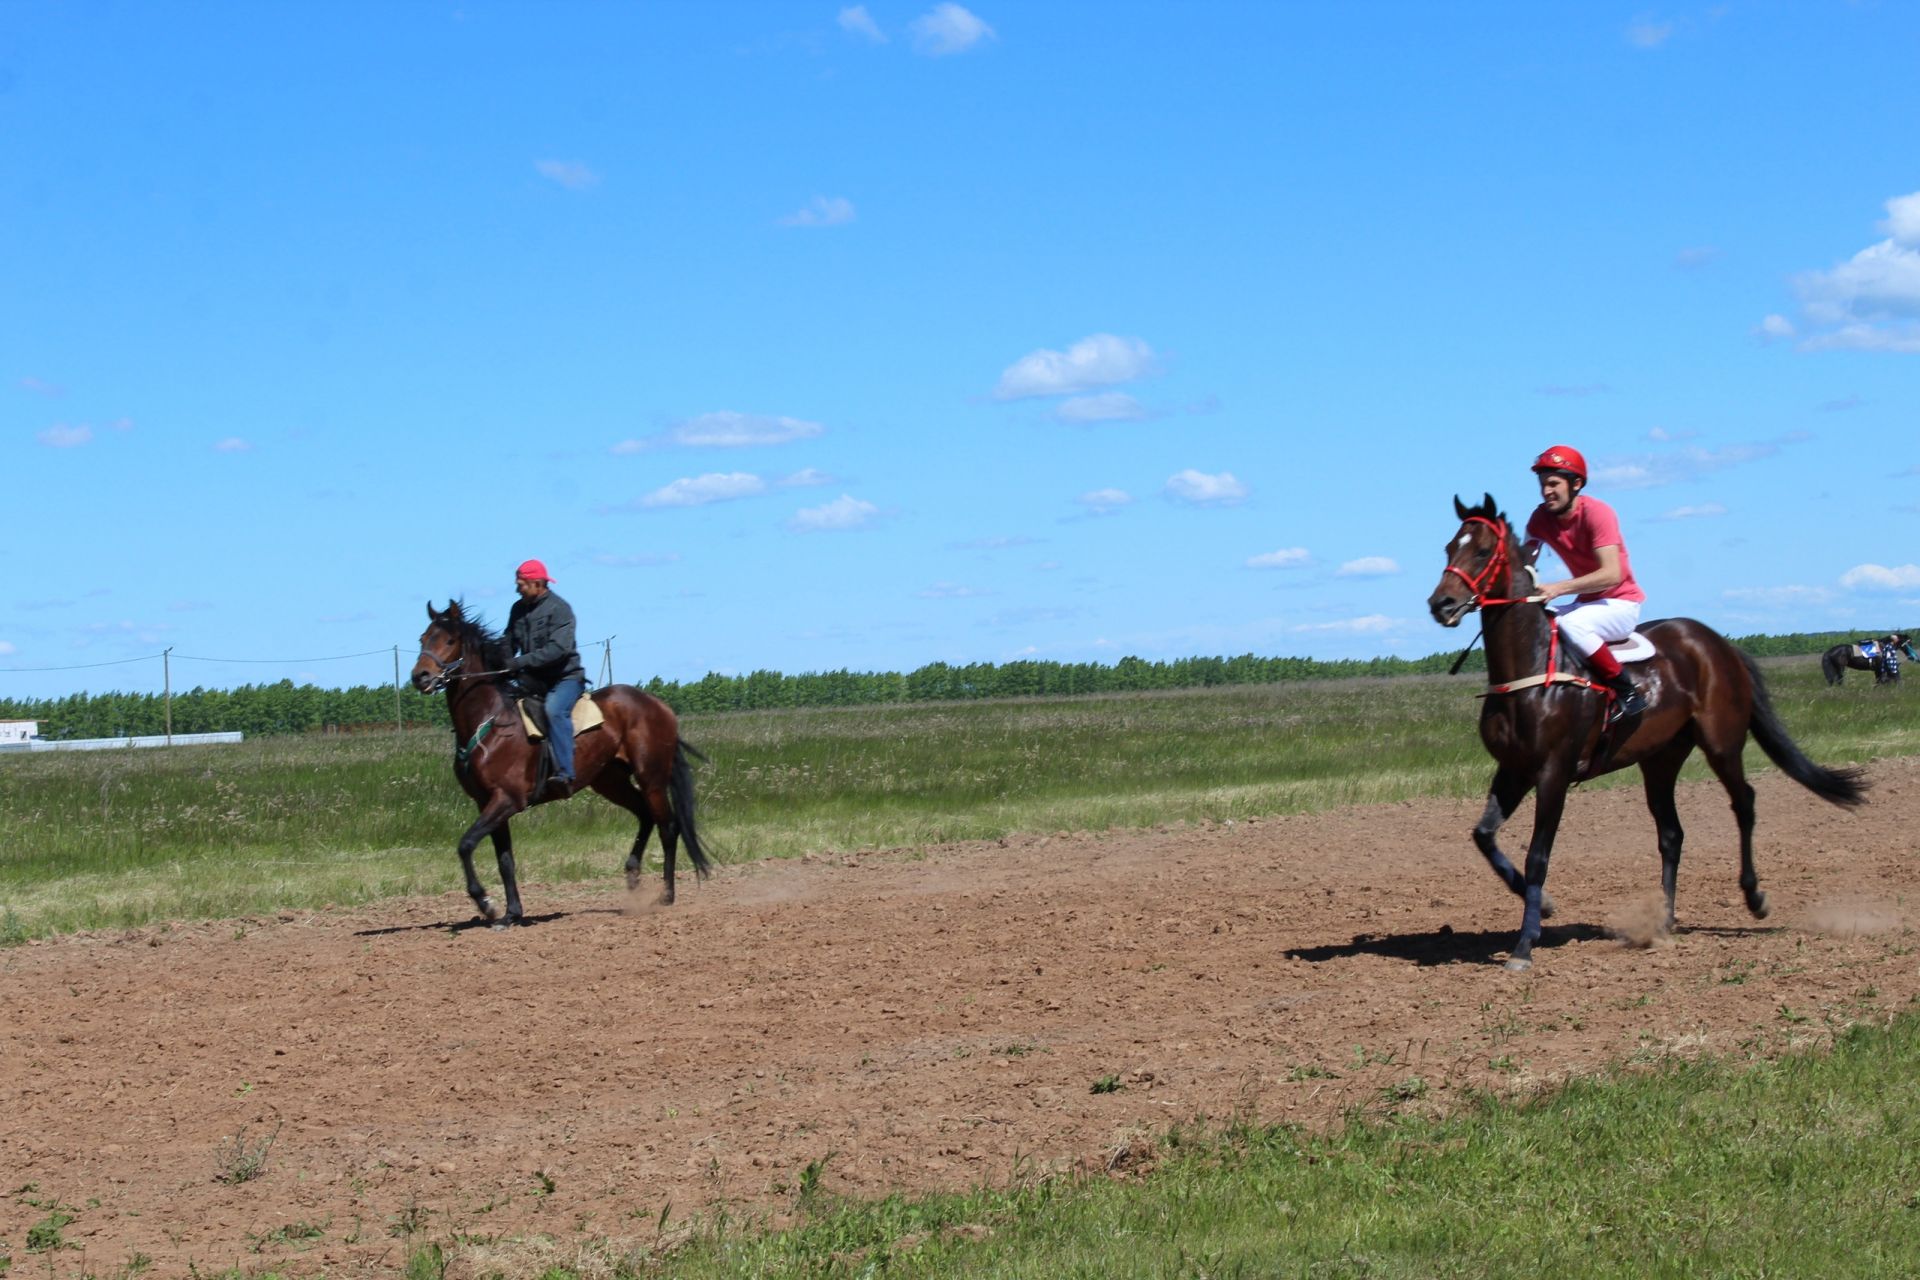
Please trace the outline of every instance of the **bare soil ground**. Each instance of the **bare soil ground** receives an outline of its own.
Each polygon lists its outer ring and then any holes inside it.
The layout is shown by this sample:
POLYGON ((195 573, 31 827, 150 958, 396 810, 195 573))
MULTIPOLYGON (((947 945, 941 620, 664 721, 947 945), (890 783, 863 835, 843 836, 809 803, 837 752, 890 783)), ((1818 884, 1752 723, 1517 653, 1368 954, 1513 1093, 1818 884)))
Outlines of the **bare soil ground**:
MULTIPOLYGON (((1604 1065, 1702 1053, 1783 1052, 1819 1044, 1851 1021, 1884 1019, 1920 995, 1913 908, 1920 885, 1920 759, 1876 763, 1870 805, 1845 813, 1771 772, 1758 781, 1760 871, 1775 912, 1756 923, 1740 902, 1731 814, 1717 784, 1683 787, 1680 809, 1690 835, 1675 937, 1656 937, 1658 855, 1638 788, 1574 795, 1550 880, 1560 910, 1528 975, 1499 967, 1520 914, 1466 838, 1479 803, 1423 803, 1200 827, 1062 835, 726 869, 669 908, 630 908, 619 884, 543 887, 537 846, 521 849, 531 926, 505 933, 474 927, 450 856, 447 895, 374 908, 70 938, 0 951, 0 1232, 20 1274, 108 1274, 142 1253, 162 1276, 236 1266, 343 1275, 398 1270, 411 1240, 513 1239, 492 1262, 509 1268, 530 1237, 651 1242, 664 1205, 676 1221, 715 1206, 780 1215, 809 1163, 824 1160, 823 1189, 856 1195, 999 1184, 1053 1169, 1138 1170, 1169 1125, 1205 1116, 1322 1125, 1393 1095, 1441 1108, 1470 1089, 1526 1090, 1604 1065), (73 1215, 57 1251, 27 1254, 28 1233, 55 1201, 73 1215), (259 1177, 230 1179, 271 1138, 259 1177)), ((1509 851, 1524 851, 1531 805, 1507 829, 1509 851)))

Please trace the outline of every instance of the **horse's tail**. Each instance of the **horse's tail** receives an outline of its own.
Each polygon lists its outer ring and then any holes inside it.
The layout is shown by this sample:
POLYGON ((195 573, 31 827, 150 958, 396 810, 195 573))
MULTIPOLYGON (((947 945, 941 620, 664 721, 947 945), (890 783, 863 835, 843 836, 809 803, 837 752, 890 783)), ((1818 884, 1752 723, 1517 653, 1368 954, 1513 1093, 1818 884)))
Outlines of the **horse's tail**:
POLYGON ((1830 686, 1839 684, 1843 681, 1845 672, 1844 647, 1834 647, 1824 652, 1822 658, 1822 668, 1826 683, 1830 686))
POLYGON ((1754 697, 1749 731, 1767 756, 1787 775, 1824 799, 1842 807, 1863 804, 1867 785, 1859 768, 1830 768, 1813 762, 1788 736, 1775 711, 1755 660, 1742 650, 1739 654, 1751 677, 1754 697))
POLYGON ((676 821, 690 859, 698 877, 704 879, 710 874, 710 862, 704 850, 696 827, 693 779, 688 758, 689 754, 705 762, 708 758, 696 748, 682 739, 676 738, 673 762, 670 773, 668 790, 676 821))

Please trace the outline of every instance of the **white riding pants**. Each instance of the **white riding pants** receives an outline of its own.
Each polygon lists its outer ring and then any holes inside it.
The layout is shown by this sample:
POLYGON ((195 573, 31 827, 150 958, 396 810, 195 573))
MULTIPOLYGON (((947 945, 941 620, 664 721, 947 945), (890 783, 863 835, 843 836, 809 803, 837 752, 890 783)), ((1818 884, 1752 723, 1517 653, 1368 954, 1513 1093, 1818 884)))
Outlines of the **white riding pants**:
POLYGON ((1610 641, 1625 640, 1637 626, 1641 611, 1641 602, 1611 598, 1604 598, 1588 602, 1576 602, 1555 610, 1558 625, 1567 642, 1578 647, 1585 654, 1591 654, 1610 641))

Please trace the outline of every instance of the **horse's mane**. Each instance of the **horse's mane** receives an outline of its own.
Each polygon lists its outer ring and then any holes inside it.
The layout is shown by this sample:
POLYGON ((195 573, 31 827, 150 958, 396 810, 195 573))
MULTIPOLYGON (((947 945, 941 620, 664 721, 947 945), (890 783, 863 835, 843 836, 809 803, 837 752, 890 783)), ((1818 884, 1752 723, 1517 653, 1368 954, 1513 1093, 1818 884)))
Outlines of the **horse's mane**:
POLYGON ((469 612, 462 599, 455 598, 449 607, 450 620, 461 642, 462 651, 476 655, 478 663, 487 668, 503 666, 508 656, 505 638, 492 630, 482 615, 469 612))

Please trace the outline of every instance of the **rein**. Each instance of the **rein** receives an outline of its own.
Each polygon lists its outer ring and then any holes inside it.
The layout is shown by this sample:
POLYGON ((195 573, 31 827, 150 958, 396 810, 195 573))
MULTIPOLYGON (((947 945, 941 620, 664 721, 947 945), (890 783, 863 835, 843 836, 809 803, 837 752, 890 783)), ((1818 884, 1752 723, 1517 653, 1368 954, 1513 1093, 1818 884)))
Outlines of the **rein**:
MULTIPOLYGON (((1545 604, 1543 596, 1492 597, 1484 589, 1499 579, 1501 570, 1508 571, 1506 580, 1511 590, 1512 558, 1509 553, 1510 529, 1505 519, 1496 520, 1476 515, 1467 517, 1466 524, 1481 524, 1493 531, 1496 539, 1495 549, 1487 565, 1479 574, 1471 575, 1451 563, 1445 569, 1460 578, 1471 592, 1475 610, 1518 604, 1545 604)), ((1599 690, 1611 697, 1612 691, 1588 678, 1557 670, 1559 629, 1556 618, 1549 612, 1549 644, 1545 673, 1495 685, 1476 695, 1480 698, 1560 683, 1599 690)), ((1476 635, 1453 666, 1456 673, 1480 636, 1476 635)))

